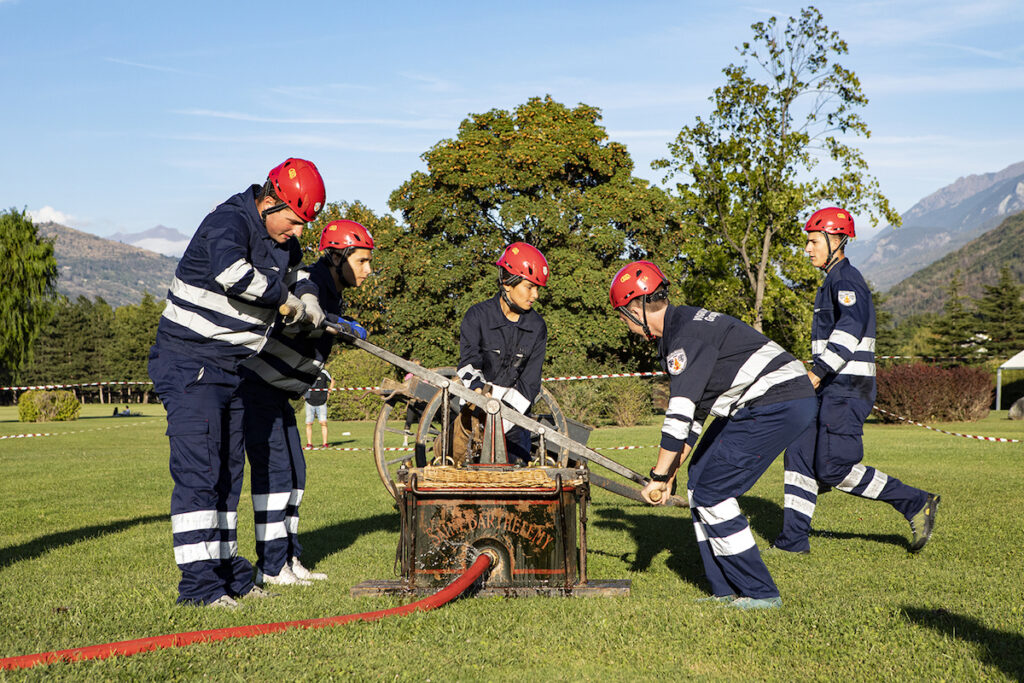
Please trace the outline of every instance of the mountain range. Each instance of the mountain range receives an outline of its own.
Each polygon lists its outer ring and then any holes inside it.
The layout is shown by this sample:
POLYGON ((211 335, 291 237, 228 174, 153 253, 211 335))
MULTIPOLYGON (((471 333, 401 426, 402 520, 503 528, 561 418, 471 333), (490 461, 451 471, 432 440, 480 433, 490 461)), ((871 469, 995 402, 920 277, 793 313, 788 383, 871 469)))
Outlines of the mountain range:
POLYGON ((159 300, 163 298, 172 279, 178 259, 80 231, 55 223, 36 224, 40 235, 55 238, 55 254, 59 268, 58 291, 73 300, 80 296, 90 298, 101 297, 113 307, 138 303, 147 291, 159 300))
POLYGON ((872 240, 862 243, 855 241, 846 250, 851 260, 879 291, 885 291, 919 270, 938 260, 1000 224, 1008 216, 1024 211, 1024 162, 1018 162, 998 172, 963 177, 918 202, 902 216, 903 224, 900 228, 886 227, 872 240))
POLYGON ((178 258, 182 256, 191 238, 175 229, 160 225, 158 225, 146 231, 134 233, 117 233, 110 235, 107 239, 138 247, 142 249, 178 258))
POLYGON ((1024 282, 1024 213, 1018 213, 1006 219, 995 228, 974 239, 961 248, 946 255, 893 286, 888 292, 883 306, 892 313, 895 322, 917 313, 940 313, 948 297, 949 285, 958 272, 961 283, 960 294, 977 299, 984 295, 984 286, 997 284, 1002 266, 1008 266, 1017 282, 1024 282))

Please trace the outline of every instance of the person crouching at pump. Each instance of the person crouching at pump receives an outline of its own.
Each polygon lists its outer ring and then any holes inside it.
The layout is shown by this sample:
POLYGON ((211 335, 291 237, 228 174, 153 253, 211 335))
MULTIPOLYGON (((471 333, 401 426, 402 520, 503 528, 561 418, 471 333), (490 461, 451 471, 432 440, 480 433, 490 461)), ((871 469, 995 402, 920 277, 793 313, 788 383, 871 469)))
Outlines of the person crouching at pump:
POLYGON ((668 303, 668 280, 654 263, 638 260, 620 269, 611 282, 610 295, 611 304, 632 333, 657 343, 661 365, 670 378, 670 397, 662 429, 659 455, 641 495, 651 504, 666 504, 680 464, 693 452, 688 471, 687 491, 700 554, 713 596, 706 599, 745 609, 781 607, 779 592, 762 560, 749 525, 738 506, 737 497, 749 490, 776 458, 813 419, 816 402, 802 363, 774 342, 736 318, 694 306, 673 306, 668 303), (716 418, 701 438, 703 423, 710 413, 716 418))
MULTIPOLYGON (((546 285, 549 275, 548 262, 538 249, 524 242, 516 242, 507 246, 496 264, 498 268, 498 293, 493 297, 472 306, 462 320, 460 331, 460 355, 457 374, 463 384, 471 389, 490 395, 523 414, 528 412, 540 390, 542 371, 546 350, 547 332, 544 320, 533 308, 539 294, 539 288, 546 285)), ((531 435, 529 431, 503 421, 509 463, 524 464, 531 460, 531 435)), ((453 457, 459 465, 464 460, 472 438, 472 406, 466 406, 455 422, 453 433, 453 457)))
POLYGON ((261 348, 282 304, 287 303, 297 321, 305 316, 305 301, 315 300, 315 290, 299 267, 303 255, 296 239, 321 210, 326 192, 319 172, 311 162, 291 157, 271 170, 263 184, 255 184, 221 204, 203 220, 177 266, 147 366, 156 391, 166 408, 170 450, 169 469, 174 482, 171 498, 171 527, 175 560, 181 572, 178 602, 237 609, 236 597, 265 595, 266 591, 254 589, 251 564, 237 553, 237 510, 244 474, 243 425, 238 364, 261 348))
POLYGON ((307 324, 289 324, 284 318, 275 325, 265 346, 260 353, 242 363, 245 445, 250 465, 257 554, 255 582, 260 585, 309 585, 312 580, 326 580, 326 574, 309 570, 301 563, 302 548, 297 535, 299 508, 306 487, 306 464, 295 414, 289 402, 302 396, 317 379, 323 369, 335 341, 354 338, 367 339, 366 330, 352 319, 341 317, 345 307, 342 295, 343 289, 359 287, 372 272, 371 262, 374 240, 361 224, 348 220, 338 220, 328 224, 322 232, 319 248, 323 255, 310 269, 309 279, 317 288, 318 316, 307 324), (324 319, 342 328, 340 335, 322 325, 324 319))

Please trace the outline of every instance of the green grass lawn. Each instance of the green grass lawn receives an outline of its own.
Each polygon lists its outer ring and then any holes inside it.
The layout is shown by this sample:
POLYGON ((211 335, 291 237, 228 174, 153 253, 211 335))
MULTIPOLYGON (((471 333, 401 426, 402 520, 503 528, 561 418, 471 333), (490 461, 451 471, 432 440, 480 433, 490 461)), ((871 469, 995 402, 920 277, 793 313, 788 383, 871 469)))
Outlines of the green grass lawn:
MULTIPOLYGON (((921 555, 908 555, 909 526, 890 506, 833 492, 819 499, 811 556, 765 557, 786 602, 781 610, 753 614, 693 601, 706 593, 688 510, 646 507, 596 489, 590 513, 588 569, 591 579, 632 579, 631 596, 610 598, 472 598, 411 617, 212 643, 97 661, 45 666, 22 672, 0 672, 0 678, 281 680, 341 678, 403 680, 634 680, 642 677, 750 680, 1021 680, 1024 676, 1024 444, 987 443, 930 432, 919 427, 867 425, 866 462, 910 484, 942 494, 935 535, 921 555)), ((367 452, 311 451, 300 530, 306 565, 329 573, 330 581, 304 588, 281 588, 281 597, 254 602, 235 612, 175 606, 178 572, 173 561, 168 514, 170 490, 164 416, 159 406, 143 406, 141 418, 111 418, 107 407, 87 406, 76 423, 20 425, 14 408, 0 408, 0 435, 42 432, 54 435, 0 441, 0 656, 5 657, 186 631, 331 616, 396 606, 397 598, 350 598, 350 587, 367 579, 393 579, 399 518, 367 452)), ((763 549, 779 530, 782 516, 782 458, 740 502, 763 549)), ((658 441, 658 424, 633 428, 603 428, 591 434, 591 446, 648 445, 658 441)), ((1024 423, 1005 420, 1005 411, 978 423, 934 425, 954 431, 1024 439, 1024 423)), ((330 423, 331 440, 337 447, 370 447, 371 423, 330 423)), ((240 553, 255 559, 247 481, 239 511, 240 553)), ((606 452, 642 473, 654 463, 654 449, 606 452)))

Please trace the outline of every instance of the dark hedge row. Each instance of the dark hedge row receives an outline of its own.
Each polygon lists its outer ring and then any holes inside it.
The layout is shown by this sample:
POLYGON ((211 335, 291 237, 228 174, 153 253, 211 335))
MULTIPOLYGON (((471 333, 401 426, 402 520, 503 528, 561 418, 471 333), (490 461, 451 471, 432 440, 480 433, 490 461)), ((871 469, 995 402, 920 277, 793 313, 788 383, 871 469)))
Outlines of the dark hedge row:
MULTIPOLYGON (((988 415, 993 398, 994 386, 992 375, 984 369, 973 367, 944 368, 920 364, 896 366, 888 369, 879 368, 877 377, 878 391, 876 405, 885 410, 904 417, 920 421, 976 421, 988 415)), ((896 422, 894 417, 882 413, 876 413, 883 422, 896 422)))

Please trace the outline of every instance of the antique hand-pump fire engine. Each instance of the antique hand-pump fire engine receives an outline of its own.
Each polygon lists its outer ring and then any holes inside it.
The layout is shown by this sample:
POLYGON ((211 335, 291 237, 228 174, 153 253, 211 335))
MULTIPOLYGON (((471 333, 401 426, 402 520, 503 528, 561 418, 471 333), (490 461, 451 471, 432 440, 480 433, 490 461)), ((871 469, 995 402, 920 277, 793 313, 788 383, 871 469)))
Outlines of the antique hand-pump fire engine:
MULTIPOLYGON (((642 500, 638 489, 590 472, 590 465, 599 465, 642 486, 648 481, 642 475, 585 446, 591 429, 564 416, 550 393, 543 387, 529 418, 486 395, 469 390, 454 379, 453 369, 430 370, 357 338, 351 343, 412 374, 406 382, 383 381, 379 391, 385 399, 375 428, 374 453, 381 479, 395 500, 402 519, 398 556, 402 578, 392 581, 366 581, 352 588, 353 594, 403 594, 431 592, 462 572, 481 552, 491 556, 491 570, 479 590, 481 594, 522 595, 604 595, 629 593, 629 580, 591 580, 587 575, 587 510, 591 484, 635 500, 642 500), (503 420, 526 429, 533 435, 534 460, 527 467, 508 464, 502 427, 503 420), (481 419, 468 443, 453 444, 453 419, 468 403, 481 419), (411 447, 387 444, 392 435, 411 435, 392 423, 410 407, 419 414, 411 447)), ((673 495, 671 504, 685 506, 685 501, 673 495)))

